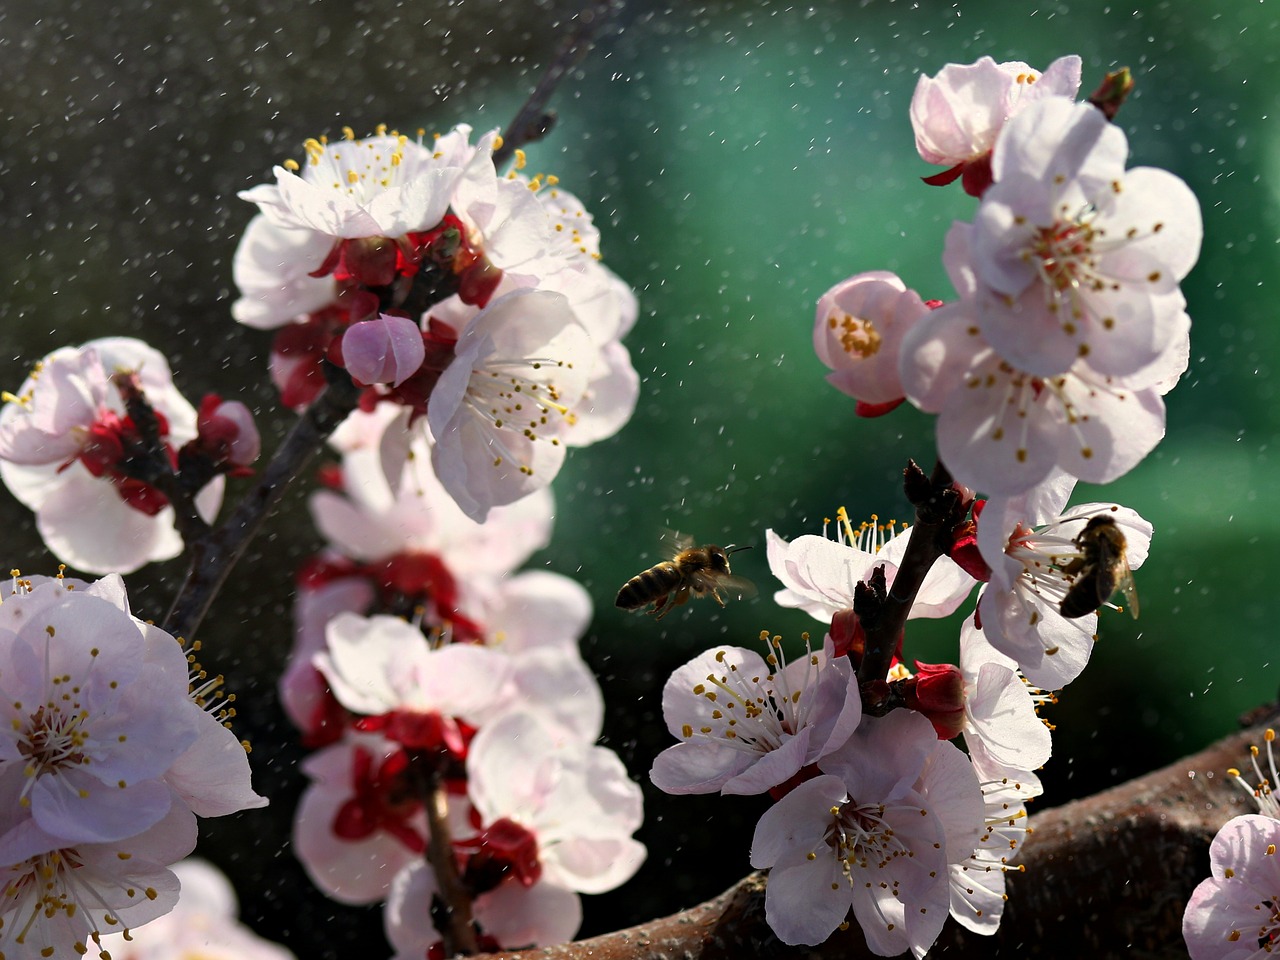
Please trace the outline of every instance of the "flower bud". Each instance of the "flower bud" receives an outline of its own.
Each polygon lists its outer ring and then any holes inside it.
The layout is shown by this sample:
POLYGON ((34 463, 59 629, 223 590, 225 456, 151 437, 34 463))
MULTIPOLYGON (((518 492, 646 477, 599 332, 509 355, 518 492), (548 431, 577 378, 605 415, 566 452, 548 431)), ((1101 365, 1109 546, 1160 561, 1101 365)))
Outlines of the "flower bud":
POLYGON ((217 394, 207 394, 202 400, 197 418, 198 436, 188 446, 210 460, 215 467, 226 468, 230 472, 243 472, 259 457, 261 446, 260 438, 251 411, 240 401, 225 401, 217 394))
POLYGON ((939 739, 950 740, 963 731, 965 698, 963 678, 959 668, 950 664, 928 664, 916 661, 917 674, 910 679, 902 682, 902 693, 908 707, 922 714, 932 722, 939 739))
POLYGON ((378 319, 356 323, 349 327, 341 340, 341 355, 346 368, 353 378, 364 384, 386 383, 396 387, 417 372, 425 356, 422 334, 417 324, 407 318, 382 314, 378 319))

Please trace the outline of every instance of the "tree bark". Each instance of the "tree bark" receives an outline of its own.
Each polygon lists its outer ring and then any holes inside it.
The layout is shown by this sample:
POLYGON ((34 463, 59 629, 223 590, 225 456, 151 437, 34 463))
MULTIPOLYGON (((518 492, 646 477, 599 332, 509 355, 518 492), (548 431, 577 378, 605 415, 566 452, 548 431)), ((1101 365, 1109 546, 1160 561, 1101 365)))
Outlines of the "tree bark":
MULTIPOLYGON (((1008 904, 998 933, 990 938, 973 934, 949 919, 929 957, 1066 957, 1187 958, 1181 931, 1182 910, 1195 886, 1209 875, 1208 846, 1226 820, 1258 809, 1224 773, 1229 767, 1247 769, 1250 744, 1261 744, 1264 730, 1280 718, 1280 707, 1273 704, 1248 716, 1249 727, 1167 767, 1095 795, 1032 815, 1029 833, 1016 860, 1026 871, 1007 874, 1008 904)), ((764 921, 765 876, 751 874, 719 896, 680 913, 585 941, 550 948, 490 955, 518 960, 738 960, 745 958, 812 958, 848 960, 871 956, 855 923, 818 947, 789 947, 775 938, 764 921)), ((1125 746, 1141 750, 1140 741, 1125 746)))

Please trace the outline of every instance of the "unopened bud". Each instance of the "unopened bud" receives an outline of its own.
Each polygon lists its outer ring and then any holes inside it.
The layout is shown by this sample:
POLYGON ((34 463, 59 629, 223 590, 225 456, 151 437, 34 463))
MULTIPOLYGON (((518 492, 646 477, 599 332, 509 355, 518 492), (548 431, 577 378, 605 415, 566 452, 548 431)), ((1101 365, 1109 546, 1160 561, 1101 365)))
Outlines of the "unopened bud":
POLYGON ((215 394, 208 394, 202 400, 198 416, 198 436, 194 444, 217 465, 240 469, 246 468, 259 457, 261 446, 260 436, 250 410, 240 401, 225 401, 215 394))
POLYGON ((952 543, 948 553, 952 560, 977 581, 986 582, 990 580, 992 571, 978 549, 975 523, 971 520, 966 520, 952 530, 952 543))
POLYGON ((341 356, 347 370, 354 379, 365 385, 386 384, 397 387, 418 371, 426 354, 422 334, 417 324, 408 318, 382 314, 378 319, 352 324, 341 339, 341 356))
POLYGON ((926 716, 933 725, 939 738, 948 741, 963 731, 965 696, 963 678, 958 667, 950 664, 928 664, 916 661, 917 674, 910 679, 902 682, 901 692, 908 707, 926 716))

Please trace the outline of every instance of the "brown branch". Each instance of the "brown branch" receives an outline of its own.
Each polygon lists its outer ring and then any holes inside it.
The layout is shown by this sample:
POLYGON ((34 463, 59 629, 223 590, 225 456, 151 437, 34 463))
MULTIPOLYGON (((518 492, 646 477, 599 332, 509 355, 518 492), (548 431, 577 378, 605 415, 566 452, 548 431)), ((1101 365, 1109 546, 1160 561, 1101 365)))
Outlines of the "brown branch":
POLYGON ((303 413, 262 472, 256 484, 241 500, 227 519, 208 536, 188 545, 192 560, 187 575, 172 604, 163 624, 164 629, 175 636, 191 640, 230 573, 290 484, 319 453, 330 434, 355 407, 359 392, 346 372, 326 364, 327 387, 303 413))
MULTIPOLYGON (((1223 774, 1228 767, 1244 765, 1251 744, 1261 742, 1263 729, 1280 717, 1275 705, 1266 709, 1258 723, 1172 765, 1093 796, 1033 815, 1019 860, 1026 872, 1008 874, 1008 903, 1001 927, 994 937, 975 936, 950 919, 928 956, 988 958, 1002 956, 1186 958, 1180 923, 1185 904, 1194 887, 1209 875, 1208 845, 1219 828, 1230 818, 1257 809, 1223 774)), ((764 921, 765 877, 753 873, 718 897, 674 915, 578 943, 491 955, 516 960, 711 960, 748 957, 813 958, 844 960, 871 957, 855 924, 818 947, 787 947, 774 937, 764 921)))
POLYGON ((855 608, 865 632, 865 651, 857 673, 863 685, 885 679, 916 594, 932 566, 951 547, 951 532, 967 511, 947 469, 938 461, 931 476, 927 478, 913 460, 904 471, 904 489, 916 512, 910 539, 891 588, 884 594, 864 597, 861 606, 855 598, 855 608))
POLYGON ((613 0, 591 0, 575 17, 576 25, 564 38, 538 84, 512 121, 503 132, 502 145, 493 155, 494 166, 499 168, 513 157, 518 148, 541 139, 549 133, 556 119, 555 113, 547 109, 547 104, 563 77, 578 64, 590 49, 599 28, 611 11, 613 0))
POLYGON ((435 875, 440 903, 439 908, 432 907, 433 922, 441 935, 445 956, 471 955, 477 953, 478 945, 473 919, 471 895, 459 874, 448 823, 448 801, 444 778, 434 765, 424 778, 425 795, 424 806, 428 821, 428 846, 426 854, 428 864, 435 875))

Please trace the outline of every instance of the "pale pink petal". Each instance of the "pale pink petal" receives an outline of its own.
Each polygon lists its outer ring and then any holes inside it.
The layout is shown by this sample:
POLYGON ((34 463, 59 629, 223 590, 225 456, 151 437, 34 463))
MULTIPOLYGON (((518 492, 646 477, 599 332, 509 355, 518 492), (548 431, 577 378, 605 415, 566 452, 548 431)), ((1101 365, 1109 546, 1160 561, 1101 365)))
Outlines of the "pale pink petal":
POLYGON ((342 339, 343 362, 353 378, 366 385, 384 383, 396 387, 418 371, 425 356, 424 342, 417 324, 403 317, 383 315, 376 319, 359 322, 348 327, 342 339))
POLYGON ((266 806, 268 800, 253 791, 247 752, 244 744, 215 717, 192 704, 192 713, 199 718, 200 738, 172 764, 164 779, 196 815, 202 817, 224 816, 242 810, 266 806))

